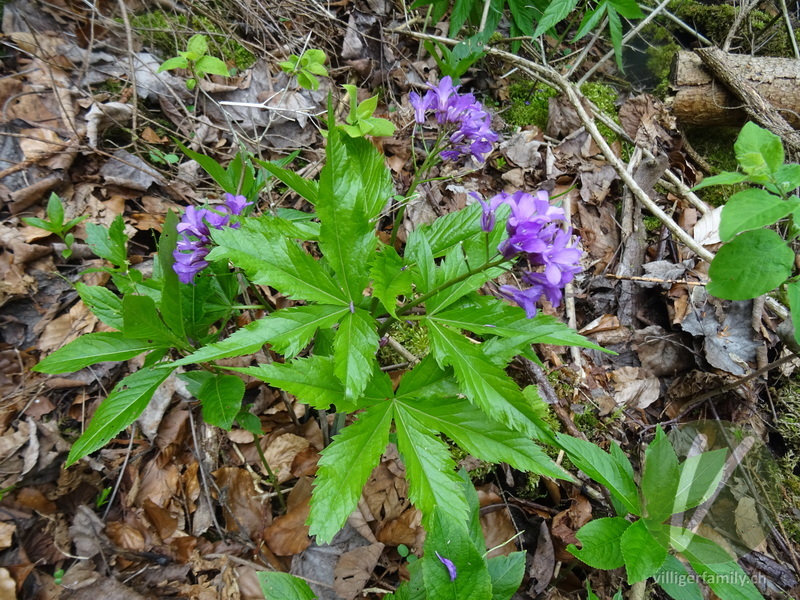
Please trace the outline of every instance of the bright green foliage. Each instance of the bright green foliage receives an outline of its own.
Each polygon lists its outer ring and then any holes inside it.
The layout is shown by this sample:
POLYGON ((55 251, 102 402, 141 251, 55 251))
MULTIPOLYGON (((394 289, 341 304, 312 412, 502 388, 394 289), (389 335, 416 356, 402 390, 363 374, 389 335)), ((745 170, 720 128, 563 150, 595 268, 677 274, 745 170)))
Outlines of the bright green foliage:
POLYGON ((262 591, 264 593, 266 600, 315 600, 316 596, 306 582, 287 573, 275 572, 259 572, 257 574, 262 591))
POLYGON ((739 578, 747 576, 720 545, 686 529, 669 525, 670 518, 704 502, 714 494, 723 476, 726 463, 727 450, 723 449, 697 454, 680 463, 672 445, 659 426, 654 440, 645 451, 641 489, 637 489, 630 462, 615 444, 609 456, 588 442, 560 435, 558 439, 573 464, 610 490, 615 503, 641 517, 641 513, 629 508, 638 506, 640 497, 647 516, 631 522, 622 513, 618 517, 594 519, 575 533, 583 548, 569 545, 567 549, 583 562, 595 568, 615 569, 625 565, 628 583, 636 583, 652 577, 676 600, 699 600, 699 587, 692 580, 682 563, 669 553, 677 553, 687 560, 695 572, 702 577, 707 576, 709 585, 725 600, 762 600, 749 578, 746 583, 739 578), (731 577, 725 583, 714 579, 714 573, 727 573, 731 577), (738 589, 730 582, 742 582, 738 589))
POLYGON ((70 230, 89 217, 87 216, 77 217, 65 222, 65 217, 63 205, 59 196, 53 192, 50 196, 48 202, 46 219, 42 219, 34 217, 23 217, 22 220, 28 225, 36 227, 52 233, 60 237, 66 246, 62 253, 62 257, 66 259, 70 257, 72 253, 71 247, 74 242, 74 236, 70 230))
POLYGON ((435 60, 441 77, 450 76, 454 84, 458 84, 462 75, 476 62, 485 56, 485 52, 483 48, 483 36, 474 36, 466 40, 461 41, 451 48, 439 42, 424 41, 424 47, 435 60))
POLYGON ((372 116, 377 107, 378 96, 374 96, 359 103, 357 99, 357 86, 346 84, 342 86, 347 91, 350 101, 350 111, 346 119, 346 123, 340 127, 352 138, 358 138, 368 134, 374 136, 392 136, 396 129, 395 125, 386 119, 372 116))
POLYGON ((240 410, 245 390, 244 382, 237 376, 215 374, 201 385, 196 395, 201 402, 204 420, 208 423, 226 430, 230 429, 240 410))
POLYGON ((195 34, 187 41, 186 51, 178 51, 178 56, 168 59, 161 64, 157 72, 179 69, 187 69, 194 75, 186 80, 186 86, 190 91, 196 87, 198 79, 202 79, 207 75, 217 75, 229 78, 230 74, 227 66, 222 60, 208 54, 208 44, 206 36, 202 34, 195 34))
POLYGON ((299 57, 293 53, 288 60, 278 64, 284 72, 297 77, 297 82, 302 87, 314 91, 318 90, 320 86, 318 76, 327 77, 328 72, 324 65, 326 61, 326 55, 322 50, 316 49, 308 49, 299 57))
MULTIPOLYGON (((741 173, 726 172, 704 180, 698 187, 746 182, 760 187, 745 190, 732 196, 721 212, 720 238, 727 242, 713 259, 709 271, 710 282, 707 287, 709 293, 721 298, 733 300, 745 300, 757 297, 785 284, 794 321, 800 309, 794 281, 790 281, 795 264, 795 253, 783 237, 771 229, 766 229, 788 217, 787 241, 792 242, 800 233, 796 220, 800 213, 800 198, 791 194, 800 184, 800 164, 784 164, 784 148, 778 136, 752 123, 747 123, 742 129, 734 146, 741 173)), ((799 330, 795 326, 796 338, 799 330)))
POLYGON ((86 224, 87 238, 87 243, 96 255, 107 260, 120 269, 124 267, 128 264, 127 255, 127 243, 128 239, 124 232, 124 221, 122 215, 118 215, 113 221, 110 227, 107 228, 91 223, 86 224))

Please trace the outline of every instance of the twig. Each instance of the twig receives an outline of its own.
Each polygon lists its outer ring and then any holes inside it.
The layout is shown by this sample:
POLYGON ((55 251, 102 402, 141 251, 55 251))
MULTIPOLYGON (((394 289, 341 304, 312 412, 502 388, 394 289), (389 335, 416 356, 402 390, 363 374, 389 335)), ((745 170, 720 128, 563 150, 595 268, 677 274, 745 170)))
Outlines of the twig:
POLYGON ((794 30, 787 7, 786 0, 780 0, 781 13, 784 19, 787 29, 787 34, 790 40, 793 50, 795 58, 800 60, 800 51, 798 48, 794 30))
POLYGON ((275 491, 282 510, 286 513, 287 505, 277 478, 274 472, 271 468, 267 460, 263 449, 261 446, 261 440, 263 436, 255 435, 255 446, 261 462, 267 473, 268 480, 275 491))
POLYGON ((758 3, 760 0, 742 0, 742 5, 740 9, 736 14, 734 21, 730 28, 722 47, 722 51, 727 52, 729 51, 732 43, 741 24, 744 19, 758 3))
POLYGON ((130 439, 123 463, 120 468, 120 471, 111 494, 107 501, 106 509, 104 512, 102 520, 105 521, 113 504, 125 473, 125 470, 129 461, 132 451, 133 443, 136 432, 136 421, 131 426, 130 439))
MULTIPOLYGON (((698 41, 707 46, 714 46, 713 42, 698 32, 685 22, 666 9, 662 9, 661 13, 663 16, 671 20, 680 27, 694 36, 698 41)), ((640 3, 639 6, 644 12, 652 13, 655 9, 640 3)))
MULTIPOLYGON (((661 4, 656 7, 653 11, 633 28, 622 38, 621 45, 625 44, 637 34, 659 14, 672 0, 663 0, 661 4)), ((594 74, 597 69, 614 55, 616 50, 612 49, 599 59, 597 63, 591 68, 587 72, 578 82, 579 86, 586 82, 590 76, 594 74)))
POLYGON ((137 135, 138 121, 137 123, 138 100, 138 93, 136 87, 135 64, 134 65, 135 56, 132 30, 127 11, 127 7, 124 0, 117 0, 121 15, 125 31, 128 54, 128 59, 130 71, 130 83, 132 86, 132 96, 131 96, 133 108, 131 125, 132 137, 134 141, 137 135))
POLYGON ((412 365, 416 364, 421 361, 419 358, 410 352, 396 340, 390 335, 387 335, 386 338, 388 345, 404 358, 412 365))
POLYGON ((601 24, 595 31, 592 37, 588 43, 584 45, 579 55, 565 76, 569 80, 586 57, 597 41, 602 31, 604 31, 608 23, 608 18, 606 17, 601 24))

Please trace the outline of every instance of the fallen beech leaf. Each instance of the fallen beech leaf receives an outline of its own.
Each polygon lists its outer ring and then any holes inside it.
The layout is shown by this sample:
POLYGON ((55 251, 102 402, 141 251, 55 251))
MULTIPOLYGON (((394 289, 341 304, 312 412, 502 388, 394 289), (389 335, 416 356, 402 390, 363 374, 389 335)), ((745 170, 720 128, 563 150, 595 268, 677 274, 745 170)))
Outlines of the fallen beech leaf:
POLYGON ((310 511, 309 502, 309 497, 292 508, 285 514, 275 519, 264 531, 263 538, 265 542, 276 555, 287 556, 298 554, 307 548, 311 544, 311 539, 308 535, 309 528, 305 523, 310 511))
POLYGON ((384 549, 384 544, 375 543, 352 550, 341 555, 334 571, 334 590, 338 596, 347 600, 352 600, 361 594, 372 573, 384 549))
POLYGON ((268 445, 264 450, 264 454, 267 462, 281 483, 293 478, 291 467, 296 455, 310 446, 309 441, 302 437, 290 433, 286 433, 270 441, 268 445))
POLYGON ((12 541, 13 535, 16 530, 16 524, 12 523, 4 522, 0 522, 0 549, 4 549, 8 548, 12 545, 12 541))

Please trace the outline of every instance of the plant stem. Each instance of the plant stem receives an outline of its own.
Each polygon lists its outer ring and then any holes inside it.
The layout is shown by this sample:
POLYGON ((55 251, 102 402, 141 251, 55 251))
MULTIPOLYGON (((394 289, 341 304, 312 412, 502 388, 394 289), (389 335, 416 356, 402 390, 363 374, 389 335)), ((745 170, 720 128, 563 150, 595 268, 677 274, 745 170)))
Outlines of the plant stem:
POLYGON ((260 443, 263 436, 255 436, 255 445, 261 461, 267 473, 267 479, 275 491, 280 505, 283 511, 285 512, 287 508, 286 502, 276 476, 267 461, 263 450, 260 443))

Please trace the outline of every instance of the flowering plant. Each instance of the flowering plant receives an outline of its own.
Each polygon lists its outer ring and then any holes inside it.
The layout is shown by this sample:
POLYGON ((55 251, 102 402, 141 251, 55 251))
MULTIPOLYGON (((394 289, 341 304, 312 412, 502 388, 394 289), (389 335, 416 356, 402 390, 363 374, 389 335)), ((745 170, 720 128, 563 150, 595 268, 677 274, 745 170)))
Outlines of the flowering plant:
MULTIPOLYGON (((325 164, 317 180, 307 180, 280 165, 257 161, 264 172, 256 177, 251 167, 236 167, 248 174, 248 195, 235 194, 225 170, 212 168, 228 191, 222 205, 187 209, 180 220, 172 213, 165 222, 151 279, 129 267, 121 218, 108 230, 97 227, 90 242, 98 255, 108 260, 118 295, 106 288, 79 286, 78 292, 99 318, 116 331, 87 334, 42 360, 35 369, 49 374, 73 371, 98 362, 126 360, 145 353, 142 367, 119 382, 73 446, 66 463, 71 464, 97 450, 137 419, 161 384, 175 372, 200 402, 205 422, 230 430, 235 422, 260 436, 262 423, 243 404, 245 387, 240 375, 254 376, 323 414, 337 412, 330 443, 322 453, 310 506, 309 531, 321 543, 330 541, 356 507, 364 483, 392 439, 405 463, 411 501, 420 509, 428 541, 411 585, 448 589, 432 598, 510 597, 525 570, 522 552, 494 563, 483 559, 474 529, 469 523, 471 488, 458 474, 443 434, 477 458, 556 478, 571 479, 534 441, 557 444, 552 430, 539 416, 535 387, 523 392, 504 369, 519 354, 535 359, 534 342, 599 348, 550 316, 536 315, 535 302, 543 295, 556 304, 561 300, 561 287, 577 273, 580 254, 562 210, 550 205, 546 192, 503 194, 475 203, 410 232, 403 252, 376 236, 376 224, 392 212, 393 182, 382 155, 364 137, 352 137, 329 116, 325 164), (426 331, 431 353, 400 366, 380 363, 375 353, 399 328, 410 326, 426 331), (306 199, 314 212, 285 210, 247 216, 268 173, 306 199), (527 263, 528 291, 502 286, 500 293, 520 305, 478 293, 478 289, 506 271, 518 257, 527 263), (273 361, 235 369, 218 361, 259 352, 266 346, 273 361), (296 304, 277 309, 261 291, 266 285, 296 304), (399 386, 394 386, 387 371, 404 368, 399 386)), ((432 110, 440 130, 405 198, 409 198, 434 164, 470 158, 482 162, 498 135, 490 129, 491 116, 471 94, 460 94, 446 78, 422 97, 411 96, 420 125, 432 110)), ((264 470, 278 488, 265 461, 264 470)))

